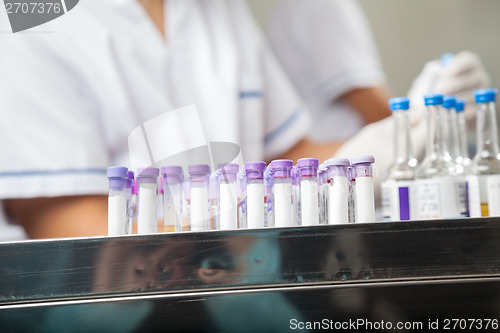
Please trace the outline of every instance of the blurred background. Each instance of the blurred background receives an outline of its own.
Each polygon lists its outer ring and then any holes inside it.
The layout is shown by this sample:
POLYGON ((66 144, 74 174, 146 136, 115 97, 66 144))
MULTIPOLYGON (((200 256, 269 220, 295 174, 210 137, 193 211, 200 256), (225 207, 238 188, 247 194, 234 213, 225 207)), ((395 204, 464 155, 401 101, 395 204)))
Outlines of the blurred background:
MULTIPOLYGON (((397 96, 405 95, 409 88, 413 79, 418 75, 427 61, 439 58, 442 53, 449 52, 455 53, 464 50, 469 50, 479 55, 491 77, 491 87, 498 87, 500 80, 500 39, 498 35, 500 31, 500 21, 498 17, 500 10, 500 0, 426 0, 412 1, 390 0, 359 0, 371 25, 381 59, 388 81, 393 93, 397 96)), ((248 0, 249 5, 260 23, 264 29, 270 11, 276 0, 248 0)))

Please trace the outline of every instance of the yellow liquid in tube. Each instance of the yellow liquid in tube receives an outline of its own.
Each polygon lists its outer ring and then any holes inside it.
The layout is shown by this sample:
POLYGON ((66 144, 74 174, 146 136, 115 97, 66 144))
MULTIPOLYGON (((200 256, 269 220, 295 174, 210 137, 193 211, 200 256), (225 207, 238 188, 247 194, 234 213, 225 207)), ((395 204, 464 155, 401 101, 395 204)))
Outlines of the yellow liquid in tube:
POLYGON ((489 215, 488 204, 486 203, 481 203, 481 216, 484 217, 488 217, 489 215))
POLYGON ((164 228, 164 232, 175 232, 175 225, 165 225, 164 228))

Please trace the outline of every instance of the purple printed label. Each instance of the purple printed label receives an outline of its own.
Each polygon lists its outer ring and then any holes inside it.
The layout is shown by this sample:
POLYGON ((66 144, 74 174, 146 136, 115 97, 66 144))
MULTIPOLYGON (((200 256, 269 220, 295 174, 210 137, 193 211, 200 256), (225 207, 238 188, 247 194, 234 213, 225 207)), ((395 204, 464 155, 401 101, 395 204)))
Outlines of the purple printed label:
POLYGON ((407 187, 399 187, 399 198, 400 216, 400 220, 410 220, 410 207, 409 192, 409 188, 407 187))

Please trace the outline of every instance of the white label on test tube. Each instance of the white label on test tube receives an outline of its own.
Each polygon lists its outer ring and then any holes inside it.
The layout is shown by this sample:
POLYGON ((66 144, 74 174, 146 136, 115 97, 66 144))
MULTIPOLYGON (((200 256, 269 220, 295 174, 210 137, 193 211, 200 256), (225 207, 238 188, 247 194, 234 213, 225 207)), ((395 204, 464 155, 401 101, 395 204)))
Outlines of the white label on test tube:
POLYGON ((247 185, 247 228, 264 228, 264 184, 260 183, 252 183, 247 185))
POLYGON ((227 183, 222 181, 220 185, 220 230, 228 230, 237 229, 237 186, 236 182, 231 182, 227 183))
POLYGON ((127 209, 127 198, 123 195, 113 195, 108 197, 108 236, 115 236, 122 235, 126 234, 126 227, 128 218, 127 209))
POLYGON ((500 175, 493 175, 491 176, 487 176, 486 185, 488 193, 487 192, 488 208, 488 216, 500 216, 500 175))
POLYGON ((209 224, 210 220, 208 196, 208 188, 205 186, 198 187, 193 185, 193 182, 191 185, 191 198, 190 217, 191 231, 202 231, 209 230, 209 224))
POLYGON ((138 200, 138 234, 142 234, 157 233, 157 211, 156 207, 157 197, 157 189, 156 184, 146 183, 142 183, 139 185, 138 200))
POLYGON ((275 226, 278 227, 289 227, 293 225, 293 220, 292 215, 293 211, 292 202, 292 186, 290 182, 286 183, 274 183, 274 192, 275 226))
POLYGON ((345 224, 349 223, 348 201, 349 195, 349 185, 348 181, 346 177, 338 176, 334 176, 332 182, 334 183, 329 185, 328 216, 328 224, 345 224))
POLYGON ((301 215, 302 225, 306 226, 319 225, 319 213, 318 190, 318 185, 316 181, 312 180, 302 179, 300 184, 301 206, 301 215))
POLYGON ((356 200, 355 204, 356 208, 356 223, 375 222, 375 215, 374 192, 374 185, 372 177, 356 177, 356 185, 355 196, 356 200))

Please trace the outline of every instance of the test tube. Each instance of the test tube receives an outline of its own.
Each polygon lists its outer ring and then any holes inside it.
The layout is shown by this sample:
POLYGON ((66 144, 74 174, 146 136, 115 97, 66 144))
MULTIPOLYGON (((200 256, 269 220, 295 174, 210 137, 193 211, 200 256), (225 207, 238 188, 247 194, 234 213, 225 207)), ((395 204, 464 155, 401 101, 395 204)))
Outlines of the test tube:
POLYGON ((328 184, 328 224, 344 224, 349 223, 349 191, 348 168, 350 164, 349 160, 344 158, 335 158, 326 161, 325 164, 327 168, 328 184))
POLYGON ((138 173, 138 227, 138 234, 148 234, 157 232, 157 195, 158 190, 157 188, 158 184, 159 168, 148 167, 150 168, 139 168, 138 173))
POLYGON ((356 194, 356 187, 355 170, 352 164, 351 163, 347 170, 347 174, 349 182, 349 200, 348 198, 349 206, 348 210, 349 212, 349 223, 355 223, 356 221, 356 202, 355 198, 356 194))
POLYGON ((107 170, 107 176, 109 179, 108 213, 108 235, 113 236, 123 235, 126 234, 126 227, 128 219, 127 204, 128 195, 127 191, 128 169, 125 167, 109 167, 107 170))
POLYGON ((237 177, 239 166, 236 162, 218 166, 220 202, 220 230, 233 230, 238 228, 238 214, 237 210, 238 206, 238 198, 237 177))
POLYGON ((246 204, 246 178, 245 165, 241 165, 237 175, 238 201, 238 228, 246 228, 247 226, 246 220, 247 216, 246 215, 247 211, 246 204))
POLYGON ((317 175, 317 170, 319 166, 319 160, 314 158, 302 158, 297 161, 297 164, 300 182, 299 181, 300 191, 301 225, 306 226, 319 225, 319 197, 317 175))
POLYGON ((254 162, 249 162, 245 163, 245 168, 247 183, 246 197, 247 211, 247 228, 262 228, 265 226, 264 221, 264 191, 263 174, 266 167, 265 162, 258 161, 254 162))
POLYGON ((291 172, 292 192, 293 214, 293 225, 297 226, 300 225, 301 216, 300 201, 300 189, 298 179, 298 170, 297 165, 293 166, 291 172))
POLYGON ((274 218, 274 203, 272 190, 273 182, 272 165, 275 161, 272 161, 265 170, 264 175, 264 191, 265 213, 265 227, 273 227, 275 223, 274 218))
POLYGON ((163 177, 164 191, 163 211, 164 217, 164 232, 182 232, 182 194, 183 172, 182 167, 174 165, 175 166, 165 166, 161 168, 161 173, 163 177))
POLYGON ((372 169, 372 165, 375 161, 373 156, 360 156, 362 157, 355 158, 351 160, 355 175, 355 189, 356 223, 375 222, 374 186, 372 169))
POLYGON ((205 164, 201 164, 197 165, 192 165, 188 166, 188 170, 190 177, 190 226, 191 231, 204 231, 210 229, 210 217, 209 194, 209 189, 210 167, 205 164))
POLYGON ((288 227, 293 226, 292 188, 291 171, 294 162, 290 160, 276 160, 272 162, 272 170, 271 170, 273 178, 272 191, 274 199, 274 211, 275 227, 288 227))
POLYGON ((132 234, 137 234, 138 232, 137 218, 138 218, 137 214, 138 194, 138 187, 137 178, 135 178, 132 185, 132 193, 131 200, 129 206, 130 215, 132 220, 132 234))
POLYGON ((161 233, 165 231, 164 222, 164 188, 163 177, 158 177, 157 192, 157 201, 156 205, 157 217, 157 232, 161 233))
POLYGON ((133 200, 134 198, 133 188, 135 183, 135 175, 133 171, 128 171, 128 175, 126 187, 127 187, 127 217, 126 230, 126 234, 133 234, 134 208, 133 210, 135 203, 133 200))

